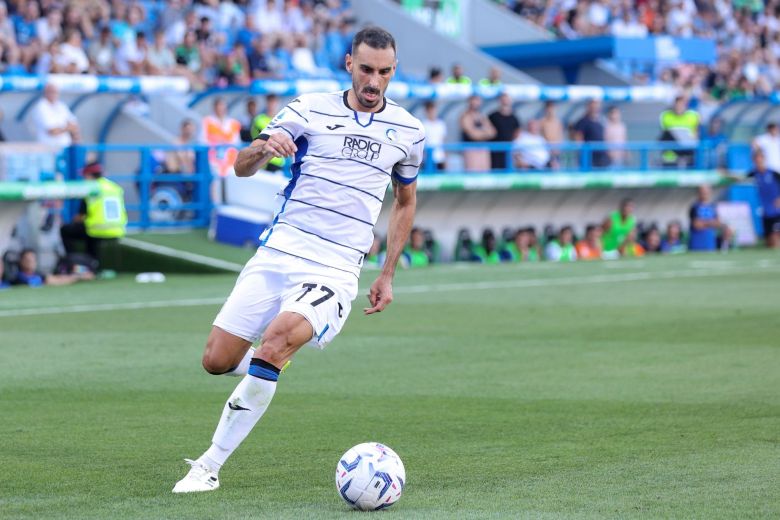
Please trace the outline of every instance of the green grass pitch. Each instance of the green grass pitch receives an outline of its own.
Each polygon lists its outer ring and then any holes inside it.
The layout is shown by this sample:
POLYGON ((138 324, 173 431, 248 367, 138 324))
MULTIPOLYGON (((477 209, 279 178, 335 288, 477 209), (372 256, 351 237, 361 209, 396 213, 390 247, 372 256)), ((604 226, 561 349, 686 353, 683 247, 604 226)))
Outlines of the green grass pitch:
MULTIPOLYGON (((370 439, 386 443, 399 453, 407 468, 408 486, 398 505, 371 518, 780 518, 780 255, 751 251, 725 255, 671 257, 575 265, 445 266, 397 274, 395 303, 381 316, 364 317, 362 296, 341 336, 323 352, 305 348, 282 377, 271 409, 221 472, 221 489, 209 494, 177 496, 170 489, 187 470, 182 458, 195 458, 207 447, 222 407, 237 379, 207 375, 199 366, 202 347, 213 317, 235 281, 235 275, 173 276, 163 285, 139 285, 129 277, 63 288, 15 289, 0 294, 0 519, 216 518, 358 518, 337 495, 333 477, 338 457, 350 446, 370 439)), ((363 295, 374 274, 366 271, 360 284, 363 295)))

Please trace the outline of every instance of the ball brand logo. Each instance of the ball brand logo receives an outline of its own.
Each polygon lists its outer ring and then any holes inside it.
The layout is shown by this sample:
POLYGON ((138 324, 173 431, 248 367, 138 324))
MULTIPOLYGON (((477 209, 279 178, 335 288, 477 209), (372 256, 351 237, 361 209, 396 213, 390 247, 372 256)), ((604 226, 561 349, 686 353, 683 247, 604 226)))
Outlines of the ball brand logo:
POLYGON ((372 161, 375 161, 380 155, 382 144, 372 140, 354 137, 345 136, 342 151, 342 156, 350 158, 372 161))

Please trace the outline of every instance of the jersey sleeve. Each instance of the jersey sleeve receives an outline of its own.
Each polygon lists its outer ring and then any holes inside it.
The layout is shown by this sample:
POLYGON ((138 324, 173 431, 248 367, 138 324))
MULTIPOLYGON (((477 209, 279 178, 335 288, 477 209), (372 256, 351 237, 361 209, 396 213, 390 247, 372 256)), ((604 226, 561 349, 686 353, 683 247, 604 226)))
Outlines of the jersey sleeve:
POLYGON ((292 101, 276 115, 256 138, 266 140, 272 135, 279 133, 287 134, 293 141, 297 140, 305 131, 309 123, 309 110, 308 101, 305 96, 300 96, 292 101))
POLYGON ((424 159, 425 143, 425 132, 422 128, 414 139, 411 145, 409 155, 404 159, 395 165, 393 169, 393 179, 403 184, 407 185, 413 183, 417 178, 419 169, 424 159))

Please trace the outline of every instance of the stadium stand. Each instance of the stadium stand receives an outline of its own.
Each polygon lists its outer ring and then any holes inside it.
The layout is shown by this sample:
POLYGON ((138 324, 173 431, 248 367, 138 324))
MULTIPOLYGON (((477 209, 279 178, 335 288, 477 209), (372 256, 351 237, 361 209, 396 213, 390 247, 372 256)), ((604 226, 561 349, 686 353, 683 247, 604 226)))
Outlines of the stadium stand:
MULTIPOLYGON (((758 11, 721 2, 700 2, 700 9, 691 11, 692 2, 489 2, 517 12, 491 35, 467 26, 492 15, 486 0, 476 0, 472 12, 440 9, 424 17, 428 4, 416 2, 314 0, 216 1, 61 2, 0 0, 0 91, 6 120, 0 120, 0 135, 13 142, 33 141, 43 92, 57 86, 63 105, 79 123, 53 165, 37 168, 34 175, 19 176, 20 155, 4 148, 0 197, 15 201, 14 219, 43 196, 22 193, 19 182, 44 184, 62 176, 78 186, 82 166, 97 158, 125 190, 130 230, 207 227, 223 239, 226 219, 247 223, 229 239, 243 246, 268 222, 272 204, 263 202, 261 210, 235 200, 243 195, 277 190, 290 165, 279 160, 280 173, 267 183, 238 190, 229 183, 230 163, 241 134, 245 140, 278 109, 266 107, 276 99, 283 105, 302 92, 349 88, 342 61, 355 30, 379 16, 399 39, 399 71, 387 94, 424 121, 431 137, 420 181, 419 229, 406 257, 411 267, 455 259, 487 262, 545 258, 546 249, 557 251, 547 256, 574 258, 579 250, 594 250, 602 219, 626 196, 636 197, 640 219, 630 251, 681 251, 695 189, 702 184, 726 186, 721 170, 749 171, 751 142, 777 115, 778 56, 776 2, 758 11), (667 38, 681 54, 678 60, 652 55, 627 68, 618 60, 608 66, 594 56, 578 56, 577 75, 529 75, 517 68, 517 48, 527 49, 528 60, 570 48, 561 46, 609 37, 612 46, 626 46, 626 39, 645 35, 667 38), (712 41, 712 60, 697 64, 680 39, 712 41), (477 135, 466 120, 501 130, 477 135), (215 139, 222 121, 230 124, 230 139, 215 139), (575 79, 575 84, 544 83, 549 77, 575 79), (513 23, 534 29, 518 37, 513 23), (461 16, 459 29, 453 25, 451 16, 461 16), (403 45, 414 35, 416 46, 403 45)), ((758 199, 752 186, 742 185, 717 193, 734 226, 753 225, 754 235, 763 233, 758 199), (747 215, 728 206, 747 202, 747 215)), ((67 221, 75 211, 77 201, 42 206, 36 218, 67 221)), ((34 223, 25 222, 26 231, 3 248, 45 244, 34 223)), ((756 237, 740 230, 734 240, 750 245, 756 237)), ((53 199, 77 197, 78 189, 49 194, 53 199)), ((55 262, 44 253, 40 263, 51 266, 55 262)))

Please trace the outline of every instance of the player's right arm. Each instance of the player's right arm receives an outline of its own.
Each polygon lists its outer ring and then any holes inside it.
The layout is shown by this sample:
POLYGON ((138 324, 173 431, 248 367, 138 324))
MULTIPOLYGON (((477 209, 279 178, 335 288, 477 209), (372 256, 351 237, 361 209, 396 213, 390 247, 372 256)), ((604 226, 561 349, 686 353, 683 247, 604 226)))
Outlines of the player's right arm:
POLYGON ((235 173, 239 177, 248 177, 253 175, 273 158, 294 156, 297 151, 295 140, 302 136, 309 123, 308 114, 308 100, 306 96, 301 96, 292 101, 271 120, 257 139, 248 147, 240 151, 234 166, 235 173))
POLYGON ((238 155, 234 165, 235 174, 239 177, 248 177, 254 175, 258 170, 262 168, 274 157, 286 157, 293 156, 297 151, 297 147, 288 135, 281 133, 276 133, 271 135, 267 139, 259 138, 254 140, 250 146, 241 150, 238 155))

